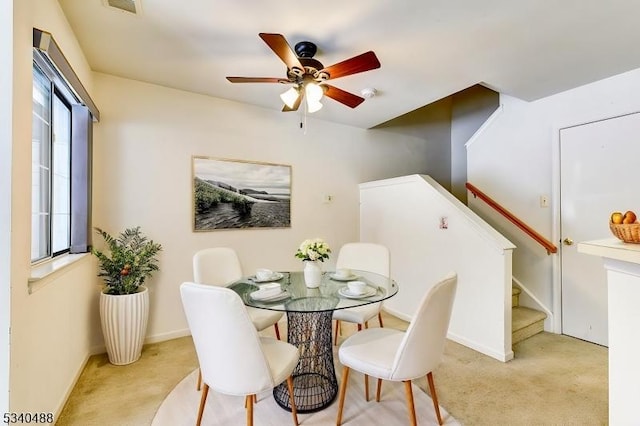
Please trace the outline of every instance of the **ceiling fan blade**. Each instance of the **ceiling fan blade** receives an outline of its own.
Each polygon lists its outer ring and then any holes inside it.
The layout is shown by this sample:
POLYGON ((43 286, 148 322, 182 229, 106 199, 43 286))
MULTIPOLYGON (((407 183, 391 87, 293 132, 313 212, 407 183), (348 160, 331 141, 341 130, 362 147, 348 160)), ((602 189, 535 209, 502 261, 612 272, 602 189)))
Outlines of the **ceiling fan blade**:
POLYGON ((284 37, 280 34, 264 33, 259 33, 259 35, 263 40, 286 65, 288 69, 297 68, 304 71, 304 68, 284 37))
POLYGON ((352 108, 354 108, 361 104, 365 99, 361 97, 333 86, 326 84, 321 85, 326 88, 324 95, 341 103, 352 108))
POLYGON ((282 112, 288 112, 297 111, 302 102, 303 96, 301 93, 296 100, 294 104, 291 108, 289 107, 285 104, 283 107, 282 112))
POLYGON ((320 70, 326 72, 330 75, 329 79, 334 79, 379 68, 381 66, 378 59, 373 51, 369 51, 360 55, 359 55, 320 70))
POLYGON ((289 80, 281 78, 256 77, 255 77, 226 77, 229 82, 234 83, 289 83, 289 80))

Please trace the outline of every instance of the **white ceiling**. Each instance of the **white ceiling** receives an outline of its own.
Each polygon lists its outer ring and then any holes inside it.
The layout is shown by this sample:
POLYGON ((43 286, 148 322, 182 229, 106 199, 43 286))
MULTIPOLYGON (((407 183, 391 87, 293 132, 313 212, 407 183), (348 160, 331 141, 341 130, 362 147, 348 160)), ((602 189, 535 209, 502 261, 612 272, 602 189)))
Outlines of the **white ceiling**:
POLYGON ((277 110, 283 108, 279 95, 287 87, 277 84, 231 84, 225 76, 286 77, 286 67, 257 34, 262 32, 283 34, 292 47, 301 40, 313 41, 319 47, 315 58, 328 66, 372 49, 381 61, 382 68, 330 81, 332 85, 359 95, 362 89, 373 86, 379 93, 353 110, 330 99, 323 100, 324 108, 315 114, 315 118, 366 128, 385 122, 478 83, 498 91, 526 100, 533 100, 640 67, 640 0, 394 0, 325 0, 320 2, 277 0, 136 0, 141 13, 135 15, 106 7, 102 0, 59 0, 91 67, 95 71, 277 110))

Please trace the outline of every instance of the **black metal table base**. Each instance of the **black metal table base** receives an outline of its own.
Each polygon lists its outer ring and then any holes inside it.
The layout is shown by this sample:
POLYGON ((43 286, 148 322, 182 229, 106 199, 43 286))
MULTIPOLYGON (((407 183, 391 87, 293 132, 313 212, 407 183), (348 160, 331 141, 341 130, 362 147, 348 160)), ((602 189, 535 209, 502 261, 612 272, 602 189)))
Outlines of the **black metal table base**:
MULTIPOLYGON (((302 413, 318 411, 330 405, 336 397, 338 390, 338 385, 333 362, 332 331, 332 311, 325 311, 321 312, 287 312, 288 326, 288 342, 300 348, 300 359, 293 373, 294 387, 294 400, 296 404, 297 411, 302 413)), ((291 410, 288 388, 285 382, 273 389, 274 398, 281 407, 287 410, 291 410)))

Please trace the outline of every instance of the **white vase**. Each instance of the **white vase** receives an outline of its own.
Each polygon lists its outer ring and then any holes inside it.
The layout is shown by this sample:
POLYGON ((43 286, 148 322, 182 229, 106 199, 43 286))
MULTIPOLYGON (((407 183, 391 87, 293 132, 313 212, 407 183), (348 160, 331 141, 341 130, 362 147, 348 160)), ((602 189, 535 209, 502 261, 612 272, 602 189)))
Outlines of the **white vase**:
POLYGON ((149 307, 148 289, 142 285, 137 293, 125 295, 113 295, 101 293, 100 300, 100 315, 104 339, 110 364, 118 365, 125 365, 135 362, 140 358, 148 321, 149 307))
POLYGON ((304 273, 305 283, 308 288, 316 288, 320 285, 322 278, 322 273, 321 262, 317 261, 304 261, 304 273))

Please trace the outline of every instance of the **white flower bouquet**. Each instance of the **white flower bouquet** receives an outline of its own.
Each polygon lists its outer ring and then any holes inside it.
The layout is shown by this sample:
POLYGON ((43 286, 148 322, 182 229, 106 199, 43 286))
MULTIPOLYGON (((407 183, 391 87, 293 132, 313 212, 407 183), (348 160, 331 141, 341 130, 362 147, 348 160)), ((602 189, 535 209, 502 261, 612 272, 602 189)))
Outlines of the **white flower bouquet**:
POLYGON ((329 258, 329 254, 331 253, 331 249, 329 247, 326 242, 319 238, 313 239, 308 239, 302 242, 295 255, 296 257, 301 259, 304 261, 314 261, 319 260, 324 262, 324 260, 329 258))

